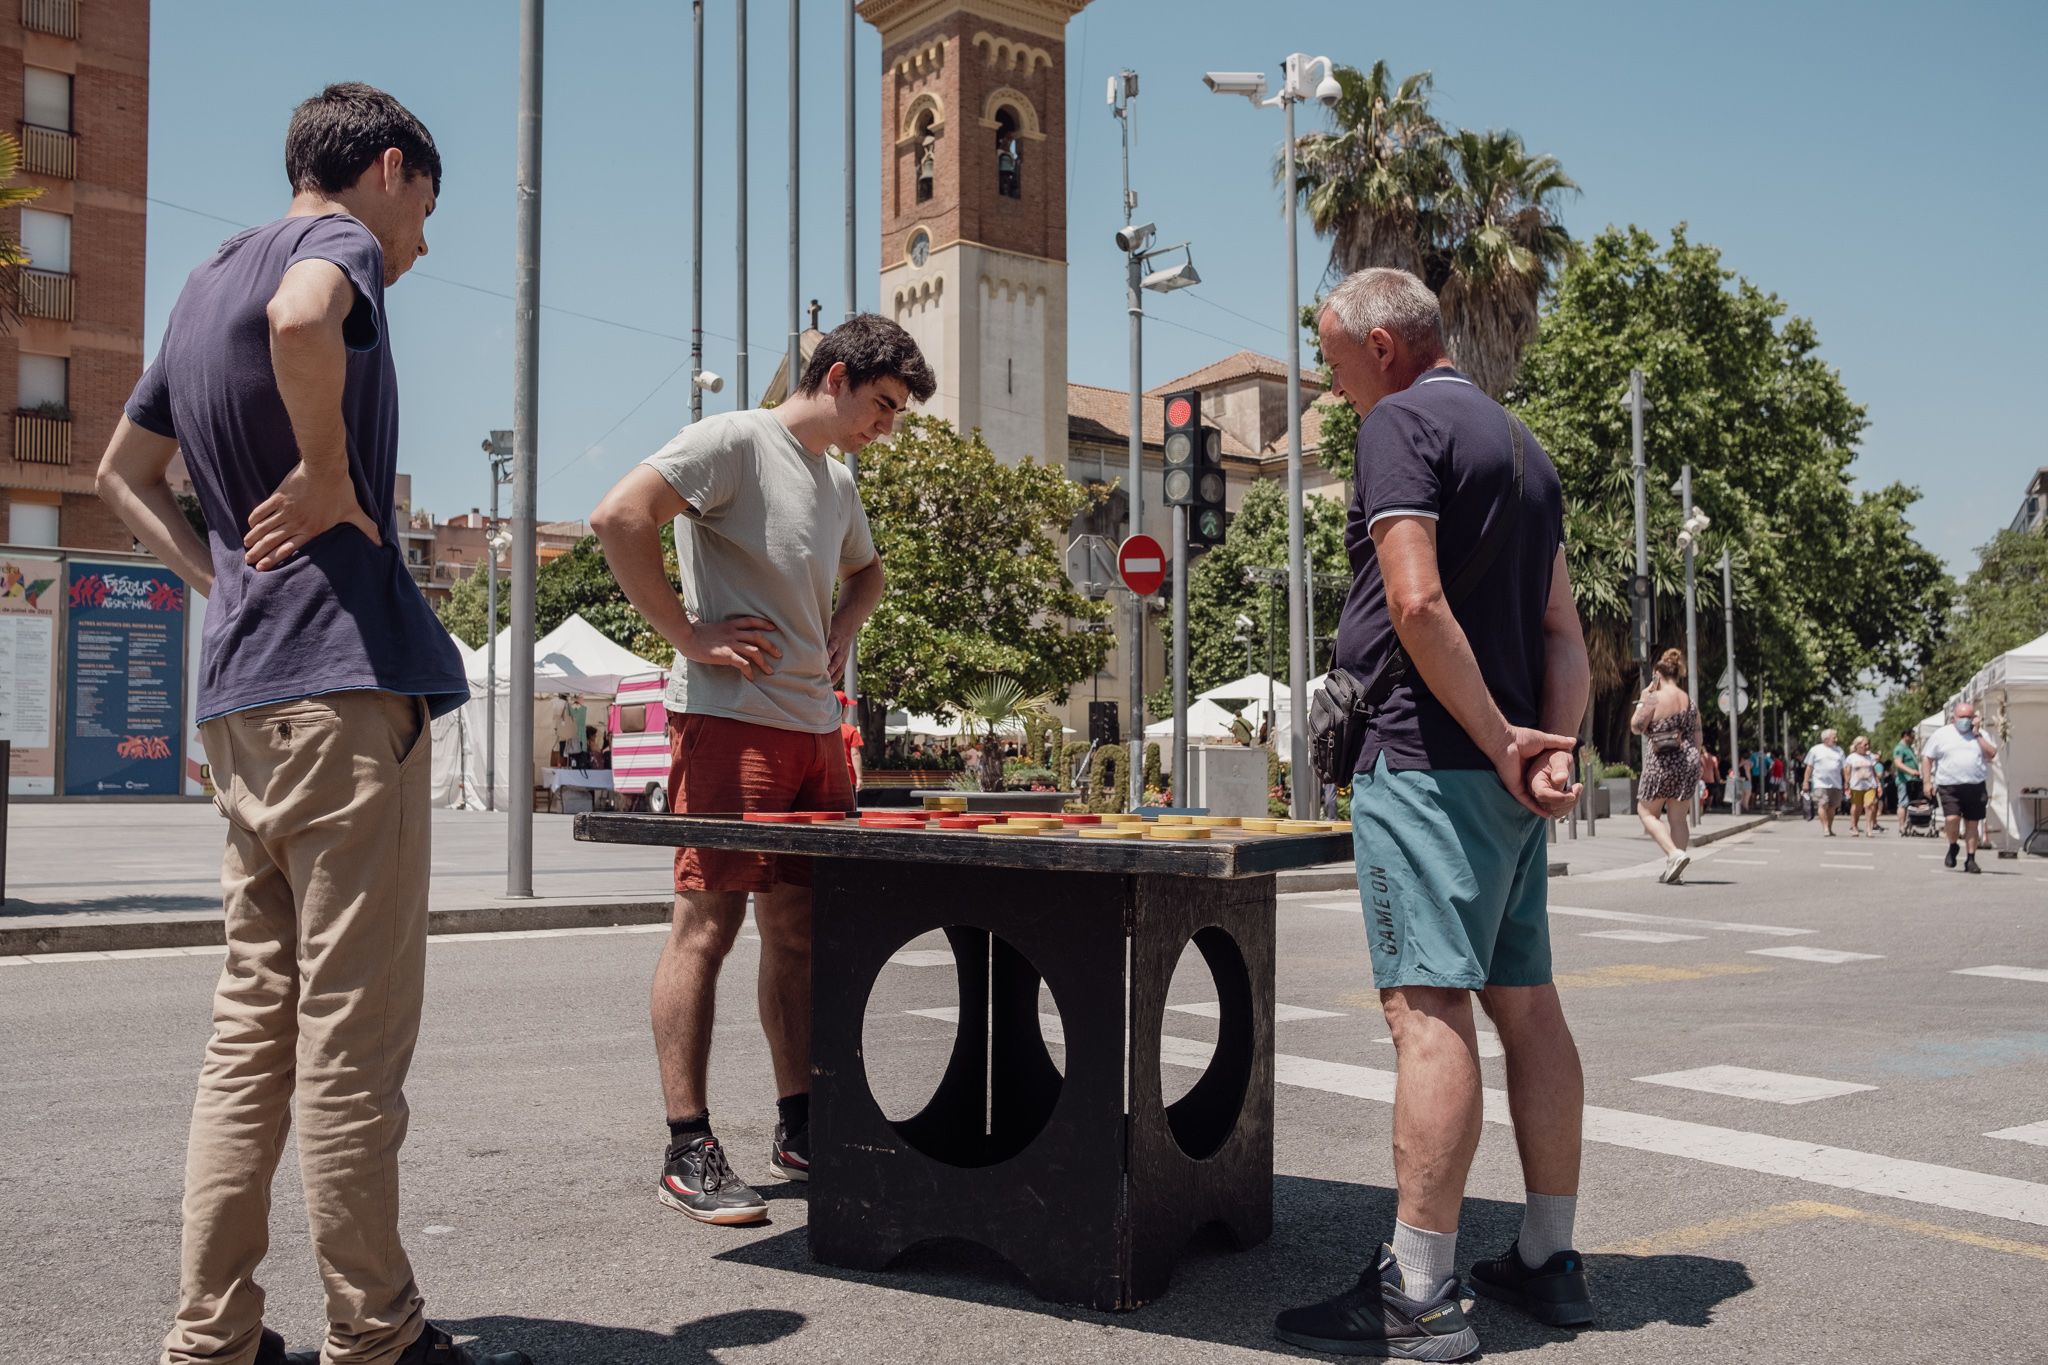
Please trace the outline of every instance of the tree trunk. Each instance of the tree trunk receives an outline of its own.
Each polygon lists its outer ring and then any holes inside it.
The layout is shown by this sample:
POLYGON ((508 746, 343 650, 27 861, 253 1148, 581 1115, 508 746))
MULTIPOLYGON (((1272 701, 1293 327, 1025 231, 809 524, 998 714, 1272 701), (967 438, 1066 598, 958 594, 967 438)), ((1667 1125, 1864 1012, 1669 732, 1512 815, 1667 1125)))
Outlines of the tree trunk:
POLYGON ((983 743, 979 777, 981 789, 986 792, 1000 792, 1006 789, 1003 768, 1003 758, 999 741, 992 733, 983 743))

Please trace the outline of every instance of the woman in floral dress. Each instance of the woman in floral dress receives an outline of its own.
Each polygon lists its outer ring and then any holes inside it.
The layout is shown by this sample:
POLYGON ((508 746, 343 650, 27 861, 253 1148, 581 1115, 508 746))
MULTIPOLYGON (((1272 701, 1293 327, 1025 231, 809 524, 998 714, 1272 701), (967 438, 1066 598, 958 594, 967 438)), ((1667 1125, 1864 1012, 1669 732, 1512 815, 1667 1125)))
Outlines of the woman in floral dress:
POLYGON ((1666 866, 1658 881, 1676 886, 1690 860, 1687 810, 1699 786, 1702 742, 1699 716, 1684 687, 1685 662, 1680 650, 1668 648, 1654 667, 1652 682, 1637 701, 1630 723, 1632 731, 1645 737, 1645 758, 1638 793, 1637 811, 1646 831, 1666 854, 1666 866))

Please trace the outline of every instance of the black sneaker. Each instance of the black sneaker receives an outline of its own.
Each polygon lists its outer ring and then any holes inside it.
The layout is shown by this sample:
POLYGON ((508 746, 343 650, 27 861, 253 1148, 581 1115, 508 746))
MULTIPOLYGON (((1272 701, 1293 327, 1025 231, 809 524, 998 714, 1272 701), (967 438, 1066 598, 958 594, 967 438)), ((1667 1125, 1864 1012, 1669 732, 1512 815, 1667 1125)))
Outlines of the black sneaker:
POLYGON ((1574 1250, 1559 1251, 1533 1270, 1523 1263, 1516 1243, 1499 1258, 1474 1264, 1468 1280, 1479 1295, 1518 1308, 1540 1322, 1559 1327, 1583 1326, 1594 1321, 1581 1254, 1574 1250))
POLYGON ((1965 857, 1963 866, 1965 872, 1972 874, 1982 874, 1977 862, 1976 856, 1972 853, 1965 857))
MULTIPOLYGON (((447 1333, 429 1323, 420 1335, 396 1360, 395 1365, 531 1365, 530 1358, 522 1352, 512 1351, 480 1355, 454 1343, 447 1333)), ((319 1350, 284 1353, 282 1339, 277 1337, 277 1360, 287 1365, 321 1365, 319 1350)), ((272 1365, 273 1358, 264 1354, 275 1334, 266 1329, 264 1342, 256 1359, 256 1365, 272 1365)))
POLYGON ((1401 1292, 1401 1274, 1390 1246, 1383 1245, 1376 1266, 1360 1275, 1357 1286, 1321 1303, 1282 1311, 1275 1320, 1275 1336, 1288 1344, 1330 1354, 1445 1362, 1464 1360, 1478 1352, 1478 1338, 1465 1318, 1455 1277, 1427 1302, 1411 1300, 1401 1292))
POLYGON ((1960 849, 1959 843, 1951 842, 1948 848, 1944 862, 1946 867, 1952 869, 1957 866, 1958 856, 1960 849))
POLYGON ((732 1170, 716 1137, 707 1134, 668 1149, 659 1191, 661 1202, 699 1221, 721 1225, 748 1223, 766 1218, 766 1203, 757 1192, 740 1181, 732 1170))
POLYGON ((777 1125, 769 1163, 772 1171, 786 1180, 807 1182, 810 1177, 809 1142, 808 1123, 792 1132, 780 1120, 777 1125))

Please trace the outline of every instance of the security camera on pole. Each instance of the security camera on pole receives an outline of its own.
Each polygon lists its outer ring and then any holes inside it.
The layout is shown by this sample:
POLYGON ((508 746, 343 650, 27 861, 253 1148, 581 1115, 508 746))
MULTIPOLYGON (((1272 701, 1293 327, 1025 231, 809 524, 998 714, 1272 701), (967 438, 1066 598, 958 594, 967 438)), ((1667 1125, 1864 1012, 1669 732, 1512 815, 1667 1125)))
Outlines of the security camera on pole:
MULTIPOLYGON (((1127 311, 1129 322, 1129 469, 1126 487, 1130 538, 1142 536, 1142 349, 1143 291, 1168 292, 1200 283, 1187 242, 1154 249, 1155 225, 1134 223, 1137 198, 1129 184, 1130 109, 1139 89, 1137 72, 1126 69, 1109 78, 1108 102, 1121 127, 1123 155, 1123 210, 1125 226, 1114 234, 1116 246, 1126 257, 1127 311), (1183 261, 1177 266, 1147 271, 1153 258, 1183 252, 1183 261)), ((1145 628, 1145 595, 1133 591, 1126 651, 1129 667, 1129 702, 1127 800, 1130 809, 1142 804, 1144 711, 1142 665, 1145 628)), ((1184 554, 1177 559, 1176 600, 1185 600, 1184 554)), ((1184 508, 1177 510, 1173 538, 1177 546, 1185 543, 1184 508)))
POLYGON ((1242 96, 1263 107, 1280 106, 1284 116, 1284 205, 1286 250, 1286 312, 1281 330, 1288 338, 1287 369, 1289 545, 1290 775, 1293 814, 1299 819, 1313 816, 1320 795, 1310 777, 1307 716, 1308 635, 1314 583, 1305 548, 1300 419, 1301 403, 1296 157, 1294 105, 1311 97, 1326 108, 1334 107, 1342 94, 1328 57, 1292 53, 1282 63, 1283 79, 1279 93, 1268 99, 1266 76, 1258 72, 1208 72, 1203 79, 1214 93, 1242 96), (1322 79, 1311 87, 1309 78, 1320 67, 1322 79))

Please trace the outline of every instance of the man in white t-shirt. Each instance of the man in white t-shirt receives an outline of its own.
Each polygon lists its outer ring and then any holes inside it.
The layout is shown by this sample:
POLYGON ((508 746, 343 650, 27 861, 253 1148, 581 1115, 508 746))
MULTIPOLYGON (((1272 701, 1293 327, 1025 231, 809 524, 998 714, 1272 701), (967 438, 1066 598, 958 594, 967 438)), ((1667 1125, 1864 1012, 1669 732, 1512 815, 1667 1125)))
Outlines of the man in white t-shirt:
POLYGON ((1834 837, 1833 820, 1843 801, 1843 773, 1845 754, 1838 744, 1838 732, 1832 728, 1822 732, 1821 741, 1808 752, 1805 761, 1808 773, 1808 788, 1814 801, 1827 837, 1834 837))
POLYGON ((1980 873, 1975 855, 1982 843, 1982 822, 1986 813, 1989 765, 1997 756, 1997 748, 1978 726, 1975 706, 1967 701, 1956 704, 1951 723, 1937 730, 1922 749, 1923 781, 1939 795, 1949 845, 1944 865, 1955 868, 1960 847, 1968 848, 1963 867, 1967 873, 1980 873))

